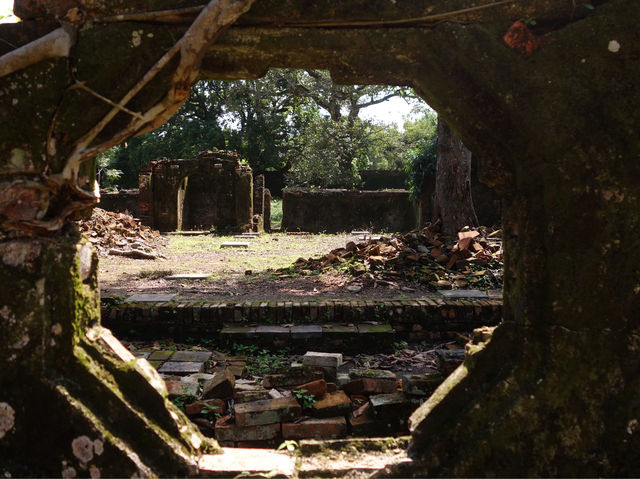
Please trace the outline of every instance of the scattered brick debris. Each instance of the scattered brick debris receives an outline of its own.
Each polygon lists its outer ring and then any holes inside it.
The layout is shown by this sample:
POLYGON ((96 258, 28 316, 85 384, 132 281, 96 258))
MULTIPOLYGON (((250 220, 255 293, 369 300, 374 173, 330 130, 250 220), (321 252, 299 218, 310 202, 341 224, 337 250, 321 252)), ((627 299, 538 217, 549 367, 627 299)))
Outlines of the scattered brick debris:
POLYGON ((95 247, 101 256, 116 255, 139 259, 150 259, 165 258, 161 253, 168 245, 167 241, 159 232, 141 224, 139 220, 135 219, 130 214, 109 212, 99 208, 94 208, 91 218, 78 221, 79 229, 95 247))
POLYGON ((332 268, 348 272, 354 277, 353 286, 383 286, 399 288, 401 282, 408 282, 434 290, 441 289, 497 289, 502 287, 502 249, 501 230, 493 231, 486 227, 466 228, 455 237, 447 237, 440 234, 438 224, 406 233, 357 243, 350 241, 342 248, 335 249, 321 257, 308 259, 300 258, 293 265, 294 272, 303 274, 328 268, 332 268))

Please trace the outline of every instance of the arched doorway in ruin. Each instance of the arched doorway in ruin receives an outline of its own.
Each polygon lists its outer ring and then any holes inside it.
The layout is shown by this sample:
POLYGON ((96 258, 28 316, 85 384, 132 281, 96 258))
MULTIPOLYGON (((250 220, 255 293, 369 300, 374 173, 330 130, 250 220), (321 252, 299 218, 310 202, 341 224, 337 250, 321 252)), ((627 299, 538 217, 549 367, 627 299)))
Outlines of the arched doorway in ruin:
POLYGON ((622 0, 590 2, 487 2, 476 6, 450 0, 435 5, 421 1, 332 2, 212 1, 204 9, 187 1, 169 6, 162 2, 99 3, 71 0, 60 3, 17 1, 16 10, 25 20, 19 27, 2 27, 4 56, 0 58, 0 109, 13 125, 0 133, 3 156, 0 180, 0 272, 6 285, 0 293, 0 358, 9 366, 0 373, 0 455, 16 474, 57 474, 69 467, 102 467, 103 475, 194 474, 204 441, 166 402, 152 372, 132 362, 99 324, 94 255, 67 226, 74 214, 92 205, 92 196, 82 189, 90 176, 83 165, 104 148, 154 127, 176 110, 199 75, 214 78, 245 78, 262 74, 269 66, 328 68, 338 82, 413 85, 459 133, 468 147, 485 159, 485 176, 508 200, 504 215, 507 247, 504 322, 488 342, 470 346, 470 358, 414 416, 413 448, 416 475, 635 475, 640 465, 637 398, 640 386, 639 297, 640 246, 637 234, 640 193, 638 164, 640 96, 632 80, 638 77, 637 2, 622 0), (63 424, 51 411, 62 411, 67 419, 63 424), (34 445, 47 453, 31 457, 34 445))

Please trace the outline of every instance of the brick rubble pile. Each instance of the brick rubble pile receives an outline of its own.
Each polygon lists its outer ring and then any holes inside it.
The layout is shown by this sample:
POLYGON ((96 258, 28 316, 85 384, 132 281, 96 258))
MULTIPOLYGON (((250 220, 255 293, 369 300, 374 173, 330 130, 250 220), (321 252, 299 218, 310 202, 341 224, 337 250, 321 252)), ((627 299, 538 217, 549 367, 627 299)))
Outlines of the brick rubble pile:
POLYGON ((164 256, 160 253, 167 247, 168 241, 160 233, 140 223, 140 221, 127 214, 111 212, 95 207, 89 219, 78 221, 79 229, 97 249, 101 256, 116 255, 142 259, 155 259, 164 256))

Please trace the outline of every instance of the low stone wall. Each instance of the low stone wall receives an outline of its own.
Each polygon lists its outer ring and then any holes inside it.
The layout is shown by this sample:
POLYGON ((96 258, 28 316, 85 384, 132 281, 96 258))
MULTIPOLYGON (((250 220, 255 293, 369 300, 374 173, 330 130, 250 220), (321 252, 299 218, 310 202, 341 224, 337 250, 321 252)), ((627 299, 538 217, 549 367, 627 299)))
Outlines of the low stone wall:
POLYGON ((275 350, 286 344, 293 347, 296 339, 301 339, 308 350, 309 342, 318 341, 326 346, 335 346, 335 341, 340 339, 345 350, 358 351, 364 336, 381 341, 389 337, 407 341, 442 340, 452 337, 452 332, 469 331, 482 326, 498 325, 502 317, 502 301, 501 297, 452 299, 439 297, 434 293, 431 297, 414 300, 375 300, 367 299, 282 301, 186 301, 151 303, 121 303, 103 297, 102 312, 102 324, 121 337, 147 339, 151 338, 170 337, 180 341, 188 337, 215 338, 220 341, 255 344, 275 350), (295 329, 303 326, 320 326, 318 333, 295 329))
POLYGON ((412 230, 416 225, 415 209, 407 190, 396 190, 374 191, 286 188, 283 192, 283 212, 282 229, 291 231, 324 232, 330 233, 360 229, 395 232, 412 230))
POLYGON ((97 205, 104 210, 123 213, 128 211, 133 217, 139 217, 140 213, 139 202, 139 189, 132 189, 130 190, 122 190, 116 193, 111 193, 101 192, 100 203, 97 205))

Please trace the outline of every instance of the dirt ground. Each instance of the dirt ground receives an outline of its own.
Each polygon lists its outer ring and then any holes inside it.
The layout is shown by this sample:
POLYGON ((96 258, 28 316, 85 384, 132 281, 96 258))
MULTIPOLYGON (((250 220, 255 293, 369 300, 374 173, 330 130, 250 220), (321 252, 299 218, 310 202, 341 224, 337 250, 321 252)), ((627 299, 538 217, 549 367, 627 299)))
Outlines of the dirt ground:
POLYGON ((241 300, 316 299, 357 298, 362 299, 409 299, 433 295, 423 284, 398 280, 392 285, 380 283, 365 274, 356 278, 344 271, 332 268, 303 275, 290 268, 297 259, 315 257, 344 246, 348 241, 358 241, 358 237, 348 234, 320 235, 296 235, 277 233, 260 235, 257 239, 243 240, 229 236, 202 235, 198 236, 167 235, 168 246, 158 251, 165 257, 154 260, 133 259, 117 256, 102 256, 100 260, 99 279, 103 296, 122 296, 138 293, 178 293, 180 299, 241 300), (210 275, 206 280, 170 280, 166 276, 184 273, 202 273, 210 275), (249 241, 249 247, 245 249, 231 248, 221 248, 221 243, 230 241, 249 241))

